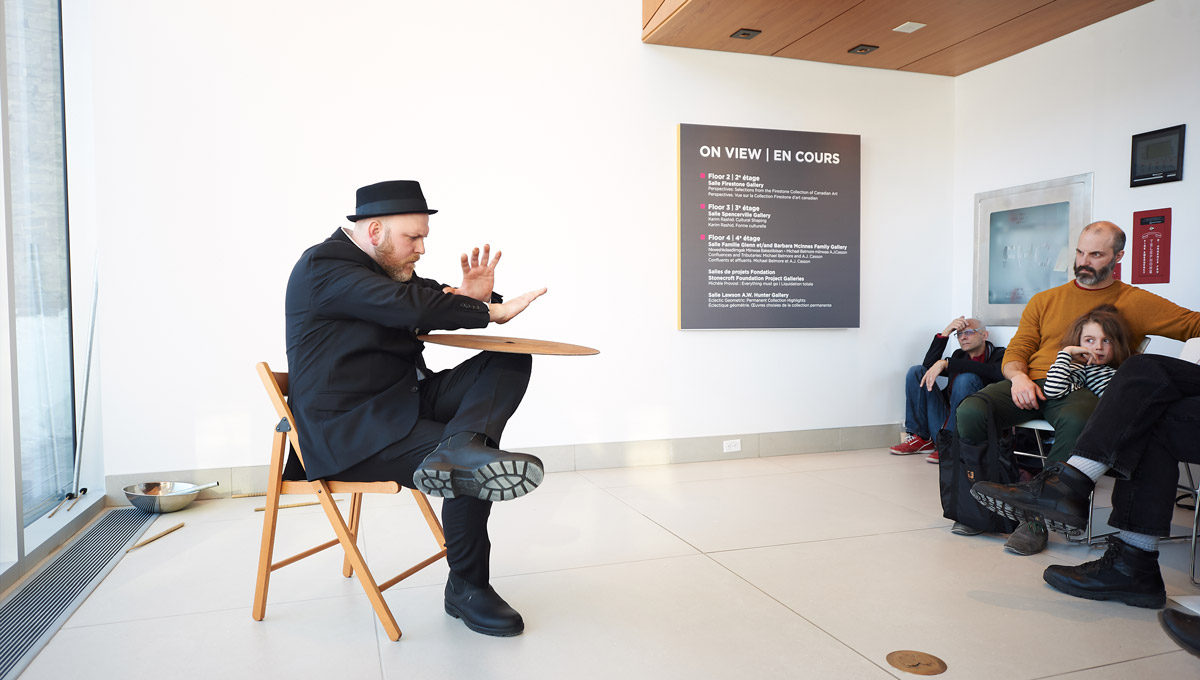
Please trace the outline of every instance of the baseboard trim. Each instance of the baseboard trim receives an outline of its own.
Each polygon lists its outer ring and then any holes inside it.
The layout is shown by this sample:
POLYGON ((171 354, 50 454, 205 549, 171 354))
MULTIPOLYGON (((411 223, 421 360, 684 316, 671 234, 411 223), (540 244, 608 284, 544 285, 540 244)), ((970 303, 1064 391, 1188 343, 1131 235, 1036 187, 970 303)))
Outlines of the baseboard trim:
MULTIPOLYGON (((781 432, 733 434, 703 437, 547 446, 512 449, 514 451, 536 455, 542 459, 547 472, 558 472, 653 465, 687 463, 866 449, 890 446, 898 442, 900 423, 878 425, 781 432), (739 441, 740 450, 725 452, 725 441, 739 441)), ((229 468, 143 473, 105 476, 108 505, 130 505, 123 492, 124 486, 151 481, 178 481, 195 483, 220 482, 220 486, 200 492, 200 499, 246 495, 265 494, 269 470, 267 465, 229 468)))
POLYGON ((601 443, 522 448, 514 450, 540 456, 549 472, 715 461, 814 453, 846 451, 891 446, 898 441, 899 424, 882 425, 781 432, 732 434, 704 437, 601 443), (741 450, 725 452, 725 442, 737 441, 741 450))

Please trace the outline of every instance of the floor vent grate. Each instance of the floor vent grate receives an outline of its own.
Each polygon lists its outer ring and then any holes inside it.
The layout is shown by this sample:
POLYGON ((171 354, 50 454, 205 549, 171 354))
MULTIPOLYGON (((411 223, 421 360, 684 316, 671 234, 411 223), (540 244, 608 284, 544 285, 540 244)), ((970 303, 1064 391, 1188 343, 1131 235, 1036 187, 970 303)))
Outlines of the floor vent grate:
POLYGON ((157 516, 132 507, 110 510, 87 531, 47 564, 37 575, 31 578, 0 606, 0 680, 16 677, 92 590, 124 555, 124 549, 143 532, 157 516))

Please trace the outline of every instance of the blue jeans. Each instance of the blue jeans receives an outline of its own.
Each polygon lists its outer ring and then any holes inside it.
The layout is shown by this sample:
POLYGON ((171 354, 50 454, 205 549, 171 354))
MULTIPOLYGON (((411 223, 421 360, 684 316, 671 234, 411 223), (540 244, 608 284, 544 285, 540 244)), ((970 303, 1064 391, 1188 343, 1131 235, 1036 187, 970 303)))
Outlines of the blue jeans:
POLYGON ((983 378, 973 373, 962 373, 955 376, 949 389, 949 402, 943 389, 926 390, 919 384, 927 369, 921 365, 914 365, 908 371, 905 382, 906 406, 905 431, 931 441, 939 429, 946 429, 952 432, 956 432, 956 411, 962 400, 984 387, 983 378))

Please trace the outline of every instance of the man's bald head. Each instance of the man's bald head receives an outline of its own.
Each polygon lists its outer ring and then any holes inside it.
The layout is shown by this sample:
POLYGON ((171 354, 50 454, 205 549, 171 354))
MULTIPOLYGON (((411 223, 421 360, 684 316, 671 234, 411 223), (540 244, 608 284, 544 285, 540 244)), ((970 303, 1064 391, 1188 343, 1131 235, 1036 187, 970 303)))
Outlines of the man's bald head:
POLYGON ((1126 243, 1126 236, 1124 231, 1114 223, 1107 221, 1098 221, 1085 226, 1081 234, 1081 239, 1083 234, 1091 232, 1109 235, 1113 254, 1123 251, 1126 243))

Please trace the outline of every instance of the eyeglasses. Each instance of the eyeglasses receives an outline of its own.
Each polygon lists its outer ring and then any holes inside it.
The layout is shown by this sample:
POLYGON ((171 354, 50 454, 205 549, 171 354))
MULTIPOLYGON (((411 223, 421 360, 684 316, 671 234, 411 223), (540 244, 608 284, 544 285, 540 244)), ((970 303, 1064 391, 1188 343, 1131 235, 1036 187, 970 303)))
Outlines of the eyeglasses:
POLYGON ((978 329, 967 328, 956 332, 956 336, 961 338, 964 337, 969 337, 980 332, 978 329))

